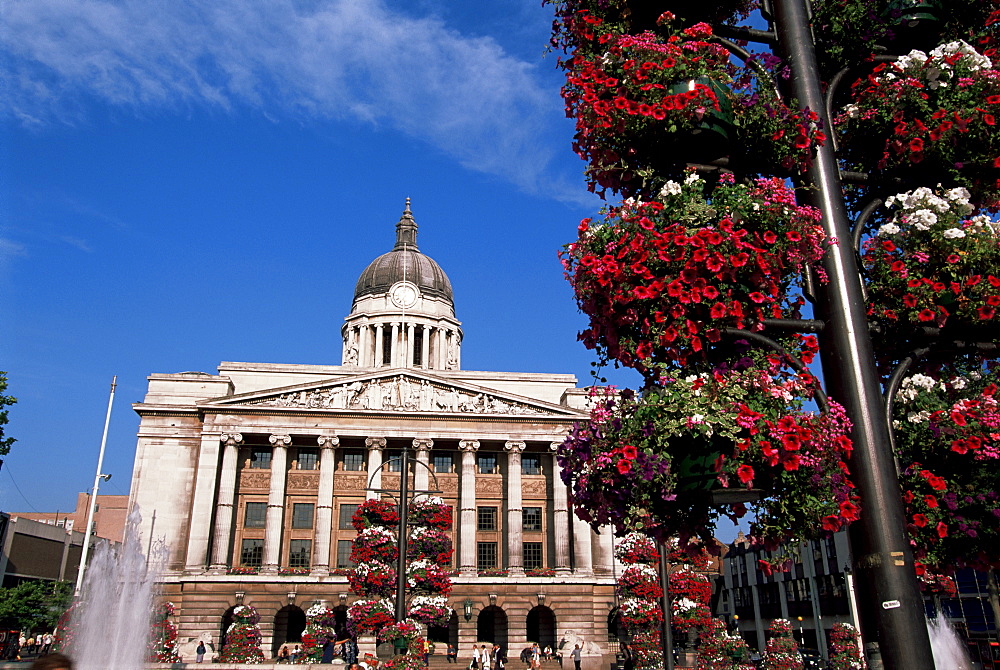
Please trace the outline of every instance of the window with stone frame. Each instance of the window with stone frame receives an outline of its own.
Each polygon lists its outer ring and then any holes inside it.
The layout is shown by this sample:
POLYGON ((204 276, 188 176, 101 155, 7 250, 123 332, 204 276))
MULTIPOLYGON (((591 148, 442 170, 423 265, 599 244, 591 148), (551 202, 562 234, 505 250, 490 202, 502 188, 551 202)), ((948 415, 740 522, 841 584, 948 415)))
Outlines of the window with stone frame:
POLYGON ((244 523, 244 527, 249 528, 264 528, 266 524, 266 518, 267 502, 247 502, 245 506, 244 523))
POLYGON ((364 454, 360 451, 352 450, 344 451, 344 471, 363 471, 365 468, 364 454))
POLYGON ((482 571, 497 568, 497 561, 498 555, 496 542, 477 542, 477 570, 482 571))
POLYGON ((297 458, 299 470, 316 470, 318 466, 318 458, 319 456, 317 448, 299 448, 297 458))
POLYGON ((264 539, 243 539, 240 554, 240 562, 241 566, 256 567, 262 566, 264 539))
POLYGON ((542 531, 542 507, 524 507, 522 511, 522 529, 525 531, 542 531))
POLYGON ((294 529, 311 529, 313 526, 314 512, 314 503, 294 503, 292 507, 292 514, 291 527, 294 529))
POLYGON ((353 517, 360 505, 358 504, 341 503, 339 510, 339 524, 338 526, 340 530, 348 530, 353 529, 352 520, 353 517))
POLYGON ((250 448, 250 469, 270 469, 271 465, 272 450, 267 447, 262 447, 254 446, 250 448))
POLYGON ((353 540, 337 540, 337 568, 352 568, 356 565, 350 558, 353 544, 353 540))
POLYGON ((386 457, 386 465, 384 469, 385 471, 397 473, 401 471, 402 463, 401 452, 396 451, 394 452, 389 452, 386 457))
POLYGON ((543 547, 541 542, 524 542, 522 546, 522 554, 523 566, 525 570, 534 570, 544 568, 543 551, 543 547))
POLYGON ((521 461, 522 474, 527 475, 542 475, 541 456, 537 454, 522 454, 521 461))
POLYGON ((497 531, 497 521, 498 511, 497 507, 487 506, 481 506, 477 508, 477 530, 482 531, 497 531))
POLYGON ((288 566, 292 568, 310 568, 311 550, 312 541, 307 539, 292 539, 289 543, 289 557, 288 566))
POLYGON ((451 473, 453 470, 453 458, 452 454, 446 453, 435 453, 433 456, 433 469, 435 473, 451 473))
POLYGON ((497 460, 497 456, 494 454, 477 454, 477 463, 479 474, 498 474, 497 460))

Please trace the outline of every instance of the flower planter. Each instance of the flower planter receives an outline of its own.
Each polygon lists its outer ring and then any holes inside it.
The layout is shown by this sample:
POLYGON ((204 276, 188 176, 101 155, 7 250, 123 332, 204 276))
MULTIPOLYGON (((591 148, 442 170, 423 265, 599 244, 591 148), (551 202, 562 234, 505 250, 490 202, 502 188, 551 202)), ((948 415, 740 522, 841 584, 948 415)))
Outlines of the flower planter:
POLYGON ((693 127, 687 133, 668 138, 667 143, 673 145, 673 149, 682 153, 686 160, 708 162, 729 155, 731 151, 734 134, 733 119, 732 93, 729 88, 715 80, 707 77, 700 77, 671 86, 669 90, 672 95, 692 94, 700 88, 706 88, 711 91, 718 103, 719 109, 709 106, 697 108, 694 113, 696 120, 693 127))

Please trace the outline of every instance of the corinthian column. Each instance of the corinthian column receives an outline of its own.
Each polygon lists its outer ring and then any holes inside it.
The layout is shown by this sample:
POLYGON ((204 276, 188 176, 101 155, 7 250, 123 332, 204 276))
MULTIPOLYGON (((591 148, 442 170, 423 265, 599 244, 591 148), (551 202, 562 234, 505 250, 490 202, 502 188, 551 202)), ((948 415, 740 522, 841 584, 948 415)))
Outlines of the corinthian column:
POLYGON ((329 575, 331 536, 333 517, 335 450, 339 443, 339 438, 332 436, 318 436, 317 441, 320 448, 320 471, 316 512, 316 523, 314 557, 311 574, 319 576, 329 575))
POLYGON ((215 498, 215 490, 219 464, 219 452, 220 442, 218 434, 203 434, 196 467, 190 529, 185 562, 185 571, 189 574, 197 574, 205 571, 208 561, 208 549, 212 531, 210 521, 215 498))
POLYGON ((229 552, 234 514, 234 505, 239 445, 243 444, 242 434, 220 434, 220 442, 223 446, 223 455, 216 506, 215 523, 210 571, 219 574, 225 574, 229 563, 229 552))
POLYGON ((458 447, 462 453, 462 457, 460 481, 460 541, 459 562, 461 574, 475 576, 477 572, 476 540, 477 520, 475 478, 476 472, 475 461, 476 453, 480 445, 479 440, 461 440, 458 447))
POLYGON ((287 465, 287 447, 291 445, 291 439, 289 435, 271 435, 269 441, 273 446, 272 451, 270 484, 265 527, 265 540, 261 573, 272 573, 277 572, 280 560, 287 465))
POLYGON ((562 442, 551 442, 550 447, 552 454, 552 466, 551 470, 553 474, 552 488, 553 496, 553 515, 555 562, 555 572, 560 573, 570 573, 569 530, 569 522, 567 487, 562 481, 561 474, 562 469, 559 464, 555 452, 562 442))
MULTIPOLYGON (((369 479, 368 485, 369 489, 381 489, 381 482, 382 472, 380 468, 383 461, 383 456, 382 452, 386 445, 386 438, 374 437, 370 437, 365 440, 366 447, 368 448, 368 461, 367 476, 369 479)), ((380 494, 372 490, 366 491, 366 499, 380 499, 380 494)))
POLYGON ((400 323, 391 323, 391 330, 390 353, 390 367, 400 367, 399 357, 400 359, 400 343, 399 339, 400 327, 400 323))
POLYGON ((415 341, 414 337, 415 329, 413 322, 406 325, 406 336, 405 359, 403 367, 411 367, 414 359, 414 353, 415 341))
POLYGON ((429 455, 434 443, 432 439, 418 439, 413 439, 412 444, 415 450, 417 463, 414 468, 414 493, 416 493, 429 490, 429 455))
POLYGON ((512 576, 523 575, 523 536, 521 455, 525 448, 525 443, 520 441, 507 441, 504 448, 508 455, 507 464, 507 498, 508 502, 507 517, 508 574, 512 576))
POLYGON ((375 327, 374 367, 382 367, 384 358, 383 348, 384 344, 384 327, 382 323, 378 323, 375 327))
POLYGON ((425 369, 432 367, 430 361, 430 343, 431 331, 429 327, 423 324, 422 328, 421 349, 421 367, 425 369))

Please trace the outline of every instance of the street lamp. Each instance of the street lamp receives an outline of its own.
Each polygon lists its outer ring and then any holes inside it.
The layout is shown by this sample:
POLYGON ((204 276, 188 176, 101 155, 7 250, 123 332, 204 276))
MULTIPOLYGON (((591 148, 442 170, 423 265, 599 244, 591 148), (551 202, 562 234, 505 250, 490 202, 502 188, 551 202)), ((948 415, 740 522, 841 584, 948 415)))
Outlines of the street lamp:
POLYGON ((803 617, 798 615, 797 619, 799 623, 800 639, 802 647, 805 647, 805 642, 803 624, 803 617))
POLYGON ((463 604, 464 617, 466 621, 470 621, 472 617, 473 609, 473 602, 470 598, 466 598, 463 604))

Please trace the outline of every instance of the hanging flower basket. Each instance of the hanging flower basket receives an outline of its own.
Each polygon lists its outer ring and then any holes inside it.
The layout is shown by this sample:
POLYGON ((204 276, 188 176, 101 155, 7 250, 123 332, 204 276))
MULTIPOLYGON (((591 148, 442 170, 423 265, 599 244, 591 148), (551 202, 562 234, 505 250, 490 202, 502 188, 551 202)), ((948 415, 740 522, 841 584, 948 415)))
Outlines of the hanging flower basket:
MULTIPOLYGON (((795 205, 794 194, 780 179, 762 179, 750 186, 727 181, 707 197, 704 182, 693 172, 682 183, 667 182, 658 201, 632 202, 608 210, 602 222, 585 219, 579 226, 579 241, 568 246, 562 257, 580 309, 590 318, 590 327, 579 335, 589 348, 597 349, 604 361, 611 360, 655 375, 667 369, 704 360, 721 341, 724 328, 760 329, 764 318, 798 318, 804 299, 794 290, 796 279, 807 264, 816 262, 823 256, 825 235, 819 224, 819 210, 795 205)), ((803 353, 807 361, 815 350, 815 338, 795 338, 807 346, 803 353)))
POLYGON ((621 600, 620 608, 621 622, 629 630, 637 629, 642 630, 652 628, 661 623, 663 619, 661 610, 658 604, 654 601, 632 598, 621 600))
POLYGON ((393 604, 387 599, 368 599, 356 601, 348 609, 348 619, 353 625, 355 632, 360 635, 375 634, 383 628, 394 623, 393 611, 393 604))
MULTIPOLYGON (((754 364, 747 358, 742 369, 722 369, 681 379, 667 379, 640 397, 628 390, 595 403, 589 422, 579 423, 556 452, 579 515, 591 522, 614 525, 617 533, 640 529, 664 538, 680 533, 683 547, 693 535, 711 543, 719 510, 708 493, 682 488, 676 468, 688 458, 727 445, 703 475, 711 475, 720 489, 762 489, 767 497, 752 504, 756 516, 750 535, 769 543, 833 532, 859 515, 845 463, 851 450, 850 423, 840 405, 831 401, 825 415, 802 411, 801 406, 813 396, 813 378, 794 375, 773 362, 754 364)), ((738 517, 749 509, 742 502, 729 507, 729 513, 738 517)))
POLYGON ((411 533, 407 545, 407 559, 412 561, 418 559, 425 558, 433 562, 444 565, 449 564, 453 553, 453 546, 450 537, 444 532, 428 526, 422 526, 414 529, 411 533))
POLYGON ((750 652, 745 640, 739 635, 729 633, 725 624, 720 619, 712 619, 706 631, 700 636, 698 651, 698 668, 717 670, 755 670, 756 666, 750 661, 750 652))
POLYGON ((408 617, 428 627, 436 626, 445 627, 449 625, 453 610, 447 603, 446 596, 431 596, 421 595, 413 597, 409 604, 408 617))
POLYGON ((659 581, 658 571, 650 566, 641 564, 635 564, 627 567, 623 570, 617 581, 617 588, 620 598, 632 598, 648 600, 654 600, 663 597, 663 591, 659 581))
POLYGON ((452 507, 444 503, 443 499, 436 496, 419 498, 410 503, 408 507, 409 524, 426 527, 442 531, 449 531, 452 526, 452 507))
POLYGON ((258 664, 264 661, 263 653, 260 648, 261 636, 259 625, 260 616, 254 607, 247 605, 240 605, 233 609, 232 622, 226 632, 226 640, 219 659, 221 663, 235 663, 258 664))
POLYGON ((449 573, 433 562, 426 559, 421 559, 411 563, 407 569, 407 584, 413 593, 418 594, 447 596, 451 591, 452 585, 449 573))
POLYGON ((392 531, 382 526, 372 526, 361 531, 354 540, 350 556, 350 560, 359 564, 373 561, 385 564, 393 564, 397 559, 399 554, 396 539, 392 531))
POLYGON ((391 643, 402 642, 406 645, 420 634, 420 629, 418 623, 410 619, 406 619, 400 622, 394 623, 380 630, 377 636, 378 643, 391 643))
POLYGON ((302 653, 299 658, 300 662, 305 663, 311 662, 318 663, 322 660, 323 647, 327 639, 336 639, 336 611, 319 604, 315 604, 306 611, 306 626, 302 634, 302 653))
POLYGON ((712 593, 712 587, 707 578, 700 574, 690 570, 683 569, 672 572, 669 577, 673 608, 673 615, 671 621, 674 628, 681 632, 694 631, 699 631, 708 627, 712 618, 710 604, 712 593))
POLYGON ((830 633, 829 656, 829 670, 863 670, 865 667, 859 644, 860 636, 858 632, 852 625, 845 623, 835 623, 830 633))
POLYGON ((650 537, 638 532, 633 532, 627 534, 618 544, 615 549, 615 554, 618 560, 625 564, 639 564, 651 565, 659 563, 660 555, 656 544, 650 537))
POLYGON ((382 527, 395 528, 399 522, 399 514, 395 505, 383 500, 366 500, 355 512, 352 518, 352 526, 359 532, 371 527, 382 527))
POLYGON ((886 204, 890 214, 864 245, 862 261, 868 277, 869 317, 882 328, 885 342, 893 347, 921 326, 944 328, 995 324, 1000 322, 1000 243, 1000 224, 985 214, 974 214, 967 190, 961 187, 947 190, 922 188, 888 197, 886 204))
POLYGON ((874 167, 886 177, 895 177, 911 183, 915 174, 922 183, 942 183, 969 188, 974 203, 991 206, 1000 202, 1000 189, 996 183, 1000 174, 1000 135, 997 131, 995 115, 1000 113, 1000 73, 989 59, 962 40, 936 46, 930 53, 915 50, 893 62, 877 64, 872 74, 853 85, 850 102, 833 122, 840 139, 841 157, 850 169, 869 171, 874 167))
POLYGON ((351 590, 358 595, 387 597, 395 593, 397 584, 396 570, 391 566, 381 562, 363 562, 356 566, 349 578, 351 590))
POLYGON ((915 557, 930 570, 943 571, 965 566, 986 569, 1000 567, 1000 560, 987 549, 1000 543, 1000 395, 997 368, 946 367, 931 375, 918 373, 904 380, 896 397, 893 421, 897 458, 902 469, 901 480, 908 524, 907 531, 915 547, 915 557))

